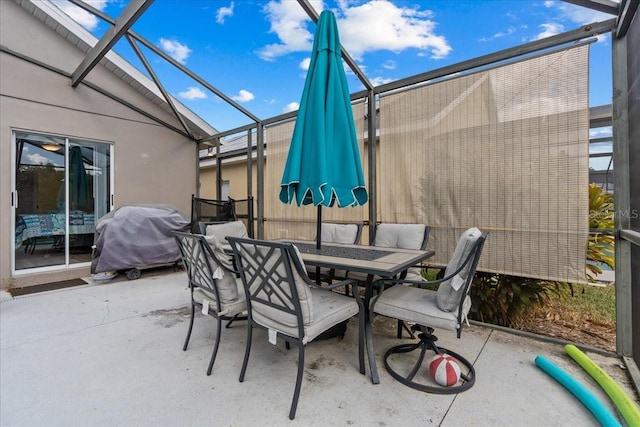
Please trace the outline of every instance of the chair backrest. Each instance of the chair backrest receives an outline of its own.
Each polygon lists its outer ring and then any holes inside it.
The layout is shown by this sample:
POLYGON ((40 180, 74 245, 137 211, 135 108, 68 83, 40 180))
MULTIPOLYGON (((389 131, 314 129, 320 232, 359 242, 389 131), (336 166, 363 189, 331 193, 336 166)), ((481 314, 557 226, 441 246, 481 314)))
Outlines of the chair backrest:
POLYGON ((206 199, 196 197, 192 193, 191 220, 191 228, 193 233, 197 232, 197 223, 200 221, 233 221, 238 219, 235 210, 235 204, 233 199, 224 200, 206 199))
POLYGON ((349 244, 355 244, 359 243, 362 231, 362 223, 348 224, 322 223, 321 226, 321 241, 323 242, 349 244))
POLYGON ((428 243, 430 228, 423 224, 397 224, 381 223, 376 226, 374 233, 375 233, 373 241, 374 246, 408 249, 425 249, 428 243))
POLYGON ((218 311, 221 304, 235 301, 239 298, 235 272, 227 256, 217 242, 213 238, 209 243, 203 235, 174 231, 173 234, 180 250, 191 288, 198 287, 218 303, 218 311))
POLYGON ((444 278, 449 278, 440 283, 437 292, 436 303, 441 310, 449 312, 459 310, 464 299, 468 293, 486 239, 487 233, 482 233, 479 229, 474 227, 463 232, 449 261, 445 269, 444 278))
POLYGON ((242 237, 248 237, 248 233, 245 225, 242 221, 238 220, 237 221, 225 222, 200 222, 199 225, 201 234, 208 236, 214 236, 220 244, 224 245, 228 243, 226 238, 227 236, 242 237))
POLYGON ((277 242, 243 238, 229 237, 230 242, 242 280, 247 300, 249 318, 254 322, 266 328, 280 332, 302 340, 304 336, 304 326, 310 324, 313 320, 313 308, 311 302, 310 282, 303 265, 297 248, 290 243, 277 242))

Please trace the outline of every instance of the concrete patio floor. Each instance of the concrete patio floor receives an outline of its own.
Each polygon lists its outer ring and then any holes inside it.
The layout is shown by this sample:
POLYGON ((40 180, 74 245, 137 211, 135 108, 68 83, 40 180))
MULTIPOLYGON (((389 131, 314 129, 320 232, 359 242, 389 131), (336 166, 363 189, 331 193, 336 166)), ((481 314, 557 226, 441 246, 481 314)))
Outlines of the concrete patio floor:
MULTIPOLYGON (((378 317, 374 324, 374 338, 381 383, 375 386, 357 370, 357 322, 351 320, 345 339, 334 338, 310 343, 306 348, 305 373, 296 418, 292 422, 287 418, 296 375, 297 350, 286 350, 283 341, 272 347, 263 332, 254 332, 254 344, 244 383, 238 381, 245 343, 245 323, 238 322, 222 332, 222 341, 212 376, 205 375, 215 331, 213 318, 198 315, 188 351, 181 351, 188 324, 188 293, 185 272, 164 271, 143 273, 142 278, 132 282, 121 276, 111 281, 70 288, 4 299, 0 305, 0 426, 268 426, 295 425, 340 426, 430 426, 531 426, 600 425, 577 399, 533 364, 536 355, 544 355, 588 388, 615 413, 613 406, 598 385, 564 351, 564 346, 476 325, 466 328, 460 341, 451 333, 439 331, 440 344, 462 354, 474 363, 478 375, 474 388, 457 395, 433 395, 410 389, 391 378, 380 361, 385 350, 396 343, 394 321, 378 317)), ((636 396, 619 357, 587 351, 588 355, 632 395, 636 396)))

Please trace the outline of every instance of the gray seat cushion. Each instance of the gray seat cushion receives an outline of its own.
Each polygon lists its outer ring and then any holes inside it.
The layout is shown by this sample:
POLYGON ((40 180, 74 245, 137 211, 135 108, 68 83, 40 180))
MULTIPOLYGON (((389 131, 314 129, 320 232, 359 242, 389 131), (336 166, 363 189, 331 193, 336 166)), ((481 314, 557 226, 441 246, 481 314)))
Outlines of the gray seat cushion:
MULTIPOLYGON (((457 310, 464 290, 463 285, 469 273, 472 263, 470 262, 463 270, 451 279, 443 282, 439 286, 437 292, 437 304, 440 309, 449 312, 457 310)), ((464 263, 476 242, 482 235, 481 231, 477 228, 473 227, 465 231, 459 239, 453 254, 445 270, 445 277, 452 274, 464 263)))
MULTIPOLYGON (((449 330, 455 330, 460 327, 457 317, 457 312, 444 311, 439 308, 436 301, 437 297, 436 291, 406 286, 394 286, 389 289, 382 292, 381 295, 372 300, 372 304, 376 313, 408 322, 412 322, 422 325, 449 330)), ((466 317, 471 305, 470 298, 467 297, 463 309, 463 313, 466 317)))
MULTIPOLYGON (((335 324, 348 319, 359 313, 359 308, 357 302, 352 298, 333 292, 319 289, 309 288, 309 296, 308 305, 313 308, 313 319, 304 322, 304 337, 302 337, 302 342, 307 343, 335 324)), ((254 303, 252 313, 253 320, 265 327, 293 337, 298 337, 298 328, 295 317, 286 315, 286 313, 274 310, 269 313, 261 309, 257 310, 254 303)))
MULTIPOLYGON (((235 282, 236 284, 236 289, 237 299, 226 302, 221 302, 221 312, 217 315, 232 316, 245 312, 247 309, 245 294, 241 281, 238 277, 235 282)), ((200 288, 195 288, 193 294, 193 298, 197 303, 202 304, 205 300, 209 301, 209 310, 216 308, 215 297, 212 293, 200 288)))
POLYGON ((343 224, 323 223, 321 230, 321 241, 325 242, 347 244, 354 244, 358 233, 358 226, 355 224, 343 224))
POLYGON ((376 227, 374 246, 384 247, 410 249, 421 249, 424 240, 425 224, 387 224, 383 223, 376 227))
POLYGON ((206 226, 206 236, 214 236, 224 250, 231 251, 231 247, 225 237, 230 236, 245 238, 248 237, 246 226, 241 220, 217 224, 210 224, 206 226))
POLYGON ((209 258, 209 262, 213 271, 213 277, 216 281, 219 295, 222 303, 226 304, 238 300, 238 280, 236 276, 225 268, 222 267, 220 263, 224 263, 228 269, 233 269, 232 265, 229 259, 229 255, 227 255, 214 234, 209 236, 205 236, 205 239, 212 249, 218 260, 212 258, 207 254, 209 258))

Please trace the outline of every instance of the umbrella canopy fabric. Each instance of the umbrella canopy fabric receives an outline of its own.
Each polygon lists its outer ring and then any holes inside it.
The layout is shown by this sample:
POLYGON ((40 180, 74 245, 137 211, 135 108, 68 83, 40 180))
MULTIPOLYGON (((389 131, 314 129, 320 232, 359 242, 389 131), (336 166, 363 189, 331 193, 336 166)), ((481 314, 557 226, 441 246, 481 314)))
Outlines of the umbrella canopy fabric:
POLYGON ((77 146, 72 146, 69 151, 69 177, 70 181, 69 194, 71 205, 70 203, 71 208, 86 211, 91 209, 91 199, 90 190, 82 154, 81 147, 77 146))
POLYGON ((331 207, 337 202, 338 207, 359 206, 365 204, 368 200, 355 129, 348 85, 342 62, 339 36, 335 18, 331 11, 323 11, 319 18, 315 34, 310 66, 306 79, 291 143, 281 183, 280 201, 291 204, 295 201, 298 206, 310 204, 331 207))

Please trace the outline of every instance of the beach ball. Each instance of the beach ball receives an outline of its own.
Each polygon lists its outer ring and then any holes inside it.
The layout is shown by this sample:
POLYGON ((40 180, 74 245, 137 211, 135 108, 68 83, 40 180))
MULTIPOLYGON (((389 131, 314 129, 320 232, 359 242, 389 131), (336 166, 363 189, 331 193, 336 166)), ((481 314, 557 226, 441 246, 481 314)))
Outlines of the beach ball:
POLYGON ((429 370, 432 377, 437 383, 443 386, 453 386, 460 380, 460 368, 458 363, 452 356, 442 353, 444 354, 437 354, 433 357, 431 359, 429 363, 429 370))

